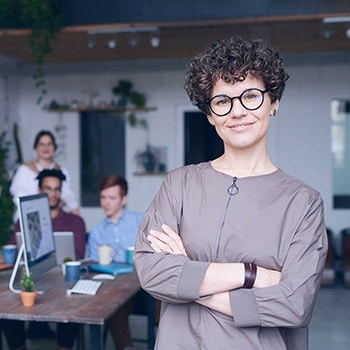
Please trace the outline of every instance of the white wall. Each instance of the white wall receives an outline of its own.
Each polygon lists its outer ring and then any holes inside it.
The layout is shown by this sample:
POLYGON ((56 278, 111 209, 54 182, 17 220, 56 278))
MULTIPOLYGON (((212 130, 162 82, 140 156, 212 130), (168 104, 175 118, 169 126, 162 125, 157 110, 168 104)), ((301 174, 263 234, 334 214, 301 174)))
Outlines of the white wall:
MULTIPOLYGON (((272 156, 277 165, 285 171, 298 177, 322 193, 325 204, 326 224, 337 233, 344 227, 350 226, 349 210, 332 210, 332 179, 330 145, 330 101, 334 98, 350 98, 350 75, 344 73, 349 71, 349 65, 343 63, 331 64, 320 63, 316 64, 294 62, 289 65, 290 78, 277 115, 273 121, 270 146, 272 156)), ((120 67, 101 65, 93 70, 81 69, 79 74, 70 68, 52 69, 47 75, 49 95, 47 102, 54 98, 60 102, 75 99, 87 101, 86 89, 94 89, 100 93, 99 99, 110 100, 112 96, 110 90, 120 79, 127 79, 133 82, 136 89, 147 94, 149 106, 157 106, 157 110, 149 113, 150 135, 151 144, 158 146, 166 145, 168 149, 168 169, 182 165, 183 144, 182 113, 186 110, 196 110, 190 104, 183 90, 183 79, 186 66, 181 62, 169 68, 164 64, 157 67, 132 63, 120 67)), ((18 99, 20 132, 25 161, 31 159, 34 155, 32 148, 33 139, 38 130, 44 128, 54 129, 60 123, 68 126, 66 156, 58 160, 70 171, 74 189, 79 195, 79 126, 77 113, 48 113, 42 110, 35 104, 37 93, 33 88, 32 78, 28 75, 20 78, 18 91, 13 101, 18 99)), ((163 176, 134 176, 135 166, 133 156, 136 150, 144 146, 146 136, 143 130, 129 128, 127 132, 127 177, 130 186, 129 210, 144 211, 162 182, 163 176)), ((103 216, 100 209, 82 208, 82 213, 89 228, 103 216)))

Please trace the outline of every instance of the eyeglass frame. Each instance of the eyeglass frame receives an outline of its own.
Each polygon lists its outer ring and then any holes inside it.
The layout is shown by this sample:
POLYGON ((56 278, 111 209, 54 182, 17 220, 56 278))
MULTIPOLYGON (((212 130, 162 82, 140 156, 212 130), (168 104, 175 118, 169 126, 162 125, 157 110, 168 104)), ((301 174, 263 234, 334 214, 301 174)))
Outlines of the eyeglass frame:
POLYGON ((233 100, 237 98, 238 98, 242 106, 246 109, 250 111, 256 110, 260 108, 264 102, 264 94, 270 91, 269 89, 263 90, 262 90, 258 88, 251 88, 244 90, 239 96, 229 97, 228 95, 222 94, 216 95, 206 100, 207 105, 208 104, 210 111, 216 115, 216 116, 223 117, 227 115, 232 111, 233 105, 233 100), (262 97, 261 102, 259 106, 255 108, 248 108, 244 105, 242 101, 242 97, 246 92, 251 90, 255 90, 259 91, 262 95, 262 97), (211 105, 211 101, 217 97, 219 97, 220 96, 227 97, 230 101, 231 102, 231 106, 228 112, 224 114, 218 114, 212 109, 211 105))
POLYGON ((61 186, 59 187, 54 188, 47 186, 42 186, 41 188, 42 192, 47 193, 52 193, 50 192, 58 193, 62 192, 62 188, 61 186))

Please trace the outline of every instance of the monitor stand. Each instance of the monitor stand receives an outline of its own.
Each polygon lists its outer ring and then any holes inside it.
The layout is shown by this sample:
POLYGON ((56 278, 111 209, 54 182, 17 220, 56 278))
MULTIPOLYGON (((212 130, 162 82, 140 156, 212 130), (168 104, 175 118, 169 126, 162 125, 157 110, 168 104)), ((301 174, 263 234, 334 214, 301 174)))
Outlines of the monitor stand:
POLYGON ((29 268, 26 254, 24 250, 24 244, 22 243, 20 247, 14 267, 9 281, 9 288, 11 292, 16 293, 21 293, 21 286, 20 281, 23 273, 29 274, 31 272, 33 273, 36 292, 37 291, 40 295, 51 288, 49 285, 45 285, 45 282, 42 278, 42 286, 40 283, 40 276, 52 268, 56 266, 56 258, 54 253, 49 256, 42 261, 34 265, 29 268))
POLYGON ((28 264, 25 263, 24 254, 24 247, 23 243, 22 243, 17 255, 17 258, 11 274, 11 277, 9 283, 9 287, 11 292, 16 293, 20 293, 22 289, 20 289, 15 288, 15 283, 17 288, 18 286, 19 278, 18 278, 23 267, 24 268, 25 266, 25 272, 28 276, 29 275, 29 271, 28 264))

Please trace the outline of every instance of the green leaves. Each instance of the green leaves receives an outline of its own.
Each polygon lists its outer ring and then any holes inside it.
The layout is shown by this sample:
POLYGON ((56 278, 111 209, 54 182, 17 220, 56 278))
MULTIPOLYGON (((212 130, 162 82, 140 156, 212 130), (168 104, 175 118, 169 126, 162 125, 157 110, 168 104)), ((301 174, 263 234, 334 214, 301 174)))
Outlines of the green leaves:
POLYGON ((6 166, 6 160, 8 156, 10 142, 6 140, 6 134, 4 131, 0 136, 0 246, 7 244, 12 236, 13 232, 13 217, 15 206, 11 195, 9 191, 10 182, 10 178, 6 166))
POLYGON ((64 21, 63 14, 63 3, 59 0, 0 0, 0 19, 2 23, 12 28, 27 28, 31 29, 31 33, 29 37, 29 43, 34 61, 39 65, 37 72, 34 74, 35 86, 39 91, 39 97, 37 100, 37 104, 41 103, 47 91, 44 87, 46 83, 41 67, 43 65, 46 58, 52 51, 51 42, 60 31, 63 26, 64 21))
POLYGON ((127 107, 128 103, 133 106, 136 110, 129 113, 127 115, 123 112, 121 116, 127 121, 128 121, 129 125, 133 127, 140 126, 144 128, 148 128, 148 124, 146 119, 138 116, 137 114, 140 113, 146 104, 146 95, 137 91, 133 90, 133 85, 130 81, 124 80, 119 80, 118 84, 112 88, 112 93, 120 97, 120 100, 118 104, 122 107, 127 107))
POLYGON ((34 280, 33 275, 30 271, 29 275, 25 273, 23 274, 21 282, 22 289, 26 292, 32 292, 34 289, 34 280))

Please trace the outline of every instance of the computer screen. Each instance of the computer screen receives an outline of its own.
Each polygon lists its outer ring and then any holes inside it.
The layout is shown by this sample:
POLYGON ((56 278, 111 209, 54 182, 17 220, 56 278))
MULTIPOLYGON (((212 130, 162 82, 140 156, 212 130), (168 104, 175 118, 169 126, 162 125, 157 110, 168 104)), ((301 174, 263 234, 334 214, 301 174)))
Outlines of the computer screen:
POLYGON ((47 290, 51 287, 45 284, 45 279, 43 286, 37 283, 41 276, 50 269, 56 266, 55 244, 48 197, 46 193, 32 195, 18 198, 18 207, 21 232, 21 239, 22 243, 11 276, 9 283, 10 290, 16 293, 20 293, 20 279, 23 273, 27 273, 32 272, 36 283, 36 288, 39 292, 47 290))
POLYGON ((27 255, 28 263, 30 267, 34 263, 43 259, 49 254, 55 252, 55 245, 49 203, 47 194, 42 193, 34 195, 22 197, 19 198, 19 205, 20 223, 22 235, 22 242, 24 242, 25 251, 27 255))

